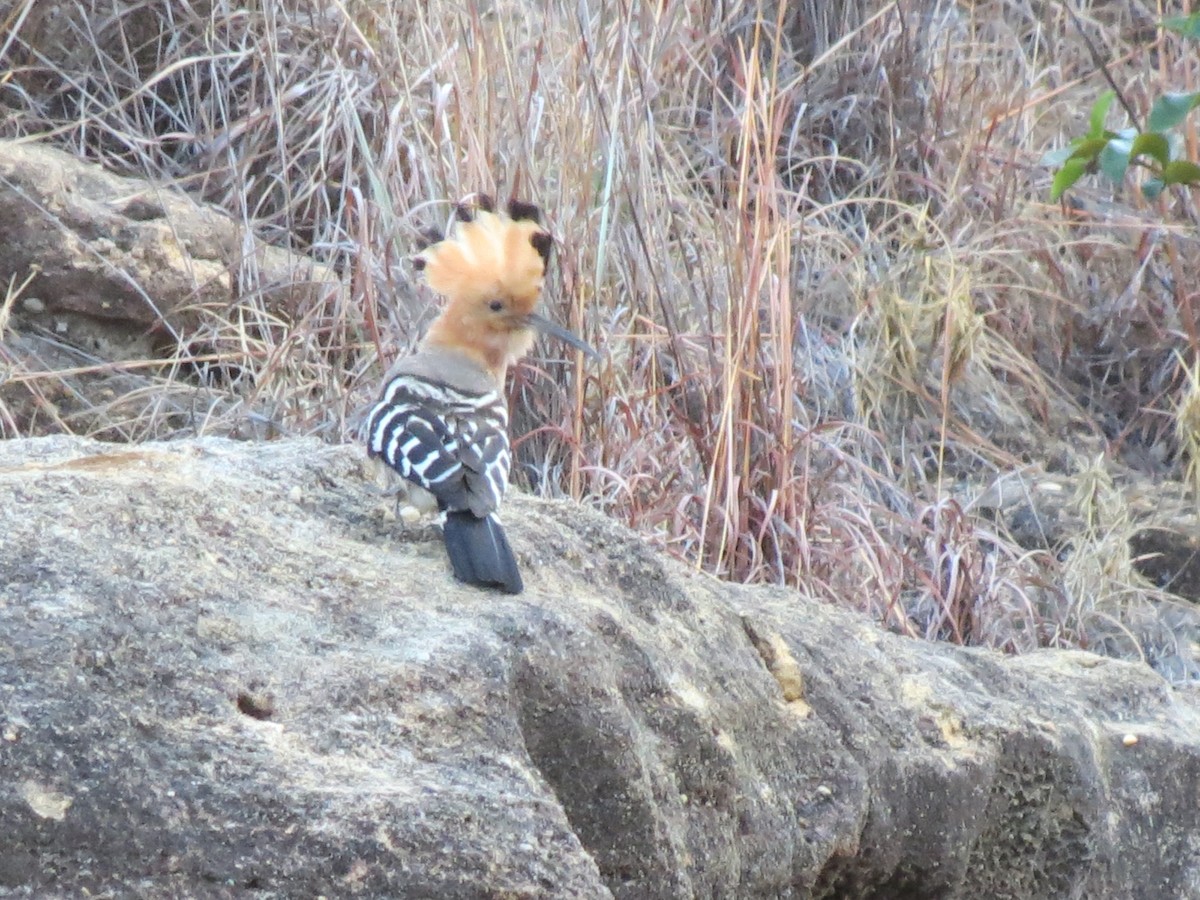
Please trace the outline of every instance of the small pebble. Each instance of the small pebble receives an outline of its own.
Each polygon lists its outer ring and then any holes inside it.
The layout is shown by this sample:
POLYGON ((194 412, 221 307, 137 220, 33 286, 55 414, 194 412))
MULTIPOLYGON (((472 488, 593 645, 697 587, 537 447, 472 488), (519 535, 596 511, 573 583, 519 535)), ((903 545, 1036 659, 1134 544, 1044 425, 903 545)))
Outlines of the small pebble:
POLYGON ((1124 735, 1123 740, 1124 746, 1131 747, 1137 744, 1139 740, 1137 735, 1130 733, 1124 735))

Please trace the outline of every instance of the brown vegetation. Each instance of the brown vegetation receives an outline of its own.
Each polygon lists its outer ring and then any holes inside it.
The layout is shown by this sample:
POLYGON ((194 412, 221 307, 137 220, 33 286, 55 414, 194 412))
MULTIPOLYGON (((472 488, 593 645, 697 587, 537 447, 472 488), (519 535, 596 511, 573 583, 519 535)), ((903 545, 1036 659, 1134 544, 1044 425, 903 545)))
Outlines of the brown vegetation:
MULTIPOLYGON (((1140 575, 1128 541, 1135 526, 1126 474, 1183 481, 1197 441, 1195 286, 1200 270, 1195 196, 1166 193, 1154 206, 1086 179, 1065 209, 1050 204, 1042 153, 1081 131, 1091 100, 1104 88, 1096 53, 1133 103, 1146 107, 1163 90, 1195 89, 1196 55, 1136 6, 1072 0, 1069 6, 1006 0, 760 4, 678 0, 655 4, 574 4, 137 0, 108 4, 0 2, 2 136, 49 142, 216 204, 264 240, 307 253, 339 270, 351 290, 282 316, 265 309, 249 270, 233 305, 202 309, 197 323, 166 350, 167 365, 79 358, 59 369, 34 366, 28 343, 56 338, 29 332, 0 348, 0 429, 6 435, 68 430, 124 439, 203 433, 283 432, 350 441, 383 369, 417 338, 431 314, 403 261, 422 229, 446 221, 450 201, 477 190, 539 202, 560 244, 550 312, 607 353, 603 365, 546 356, 517 370, 512 386, 521 480, 539 493, 583 498, 708 570, 730 579, 781 582, 866 610, 902 632, 1017 651, 1070 644, 1148 658, 1173 677, 1191 677, 1194 618, 1140 575), (86 363, 124 374, 122 393, 65 414, 46 414, 86 363), (1012 520, 1005 497, 1034 497, 1051 474, 1063 487, 1066 534, 1012 520), (231 399, 199 416, 159 415, 162 396, 203 389, 231 399), (29 395, 51 398, 32 416, 19 401, 29 395)), ((18 297, 37 290, 37 273, 11 272, 0 327, 20 329, 18 297)))

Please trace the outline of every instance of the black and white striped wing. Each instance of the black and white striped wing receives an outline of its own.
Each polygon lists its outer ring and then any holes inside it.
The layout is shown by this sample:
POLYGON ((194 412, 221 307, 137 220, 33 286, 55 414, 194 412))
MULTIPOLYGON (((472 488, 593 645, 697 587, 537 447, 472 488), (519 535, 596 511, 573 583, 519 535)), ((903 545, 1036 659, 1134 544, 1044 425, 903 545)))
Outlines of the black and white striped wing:
POLYGON ((511 458, 507 433, 507 410, 498 392, 469 393, 411 375, 400 375, 388 382, 378 403, 372 408, 368 422, 367 439, 369 455, 380 458, 403 477, 433 494, 442 510, 469 510, 481 517, 497 509, 507 487, 511 458))

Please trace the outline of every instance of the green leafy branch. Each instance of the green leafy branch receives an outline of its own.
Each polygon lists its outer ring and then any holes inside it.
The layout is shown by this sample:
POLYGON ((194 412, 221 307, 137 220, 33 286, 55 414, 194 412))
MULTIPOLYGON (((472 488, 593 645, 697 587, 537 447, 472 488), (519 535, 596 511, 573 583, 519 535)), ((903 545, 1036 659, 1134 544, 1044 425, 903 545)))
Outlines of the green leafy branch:
MULTIPOLYGON (((1051 200, 1057 200, 1084 175, 1100 171, 1114 183, 1121 184, 1130 165, 1136 164, 1147 167, 1152 173, 1141 186, 1145 198, 1154 199, 1170 184, 1200 185, 1200 165, 1183 157, 1183 142, 1179 133, 1170 131, 1182 122, 1193 109, 1200 105, 1200 93, 1168 93, 1154 101, 1145 132, 1134 126, 1116 132, 1105 130, 1104 121, 1117 92, 1110 90, 1103 93, 1092 106, 1087 134, 1076 138, 1066 147, 1047 153, 1041 163, 1057 168, 1051 188, 1051 200)), ((1165 20, 1162 26, 1192 40, 1200 40, 1200 12, 1165 20)))

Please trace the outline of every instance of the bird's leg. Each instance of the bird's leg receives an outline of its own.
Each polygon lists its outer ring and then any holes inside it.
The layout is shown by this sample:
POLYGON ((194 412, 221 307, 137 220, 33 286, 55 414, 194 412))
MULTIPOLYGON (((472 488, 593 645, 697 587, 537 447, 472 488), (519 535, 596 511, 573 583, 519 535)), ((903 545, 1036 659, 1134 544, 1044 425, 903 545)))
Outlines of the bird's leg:
POLYGON ((383 497, 392 497, 395 501, 394 515, 407 526, 414 525, 426 518, 441 518, 437 502, 433 494, 401 477, 380 458, 371 458, 368 463, 374 485, 383 497))

